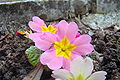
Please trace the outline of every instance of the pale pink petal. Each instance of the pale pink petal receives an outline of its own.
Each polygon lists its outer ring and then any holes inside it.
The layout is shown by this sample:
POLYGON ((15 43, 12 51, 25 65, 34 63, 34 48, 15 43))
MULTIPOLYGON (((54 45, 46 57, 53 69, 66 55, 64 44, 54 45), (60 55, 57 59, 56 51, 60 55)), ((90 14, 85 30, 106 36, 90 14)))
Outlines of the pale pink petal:
POLYGON ((34 31, 41 32, 41 30, 40 25, 34 22, 30 21, 28 24, 30 28, 34 31))
POLYGON ((70 22, 68 26, 67 32, 67 36, 70 41, 73 41, 75 38, 78 32, 78 27, 76 23, 74 22, 70 22))
POLYGON ((107 78, 104 76, 108 74, 104 71, 99 71, 94 73, 86 80, 105 80, 107 78))
MULTIPOLYGON (((68 59, 64 58, 63 63, 63 68, 67 70, 70 70, 70 62, 74 59, 79 57, 79 58, 83 59, 84 58, 79 55, 75 54, 71 54, 71 59, 68 59)), ((74 52, 73 51, 73 53, 74 53, 74 52)))
POLYGON ((31 39, 33 39, 34 42, 36 39, 40 39, 42 33, 30 33, 28 37, 31 39))
POLYGON ((44 65, 46 65, 54 58, 55 54, 54 55, 53 50, 49 50, 45 51, 45 52, 41 54, 40 58, 40 62, 44 65))
POLYGON ((49 32, 44 32, 41 36, 40 38, 43 40, 50 42, 52 44, 54 42, 58 41, 58 36, 55 34, 53 34, 49 32))
POLYGON ((37 23, 39 26, 46 26, 46 25, 43 20, 36 16, 35 16, 32 18, 33 22, 37 23))
POLYGON ((76 47, 74 51, 79 53, 79 55, 86 55, 91 53, 94 49, 93 45, 91 44, 84 44, 86 45, 81 45, 76 47))
POLYGON ((53 41, 54 42, 58 41, 57 35, 55 34, 54 34, 47 32, 45 32, 41 34, 37 33, 32 33, 28 36, 31 38, 32 38, 35 43, 35 46, 40 49, 45 51, 46 50, 52 48, 53 41))
POLYGON ((70 70, 70 64, 71 60, 69 59, 64 58, 63 63, 63 68, 67 70, 70 70))
POLYGON ((54 58, 47 64, 48 66, 51 70, 55 70, 60 69, 63 65, 63 58, 62 57, 58 57, 54 56, 54 58))
POLYGON ((60 70, 56 70, 52 72, 52 74, 53 72, 52 77, 57 78, 64 80, 68 80, 71 76, 72 78, 72 74, 68 71, 64 69, 58 69, 60 70))
POLYGON ((84 59, 83 58, 81 55, 77 55, 73 50, 72 52, 73 54, 71 56, 72 60, 78 58, 84 59))
POLYGON ((36 16, 35 16, 31 19, 34 21, 30 21, 28 24, 31 29, 38 32, 41 32, 41 30, 40 26, 46 26, 46 25, 43 20, 36 16))
POLYGON ((65 20, 61 20, 56 26, 58 27, 58 34, 62 40, 64 37, 65 35, 66 37, 66 32, 68 29, 68 24, 65 20))
POLYGON ((40 61, 43 65, 47 65, 50 69, 55 70, 56 70, 62 67, 63 63, 63 57, 56 57, 55 54, 55 50, 49 50, 45 51, 42 55, 41 53, 40 59, 40 61))
POLYGON ((80 59, 82 58, 77 58, 73 60, 70 65, 70 70, 74 77, 76 77, 80 74, 83 74, 85 77, 86 79, 89 75, 90 77, 90 75, 92 72, 93 68, 93 64, 91 59, 90 58, 80 59))
POLYGON ((40 49, 44 51, 49 49, 50 48, 52 44, 50 42, 43 40, 42 40, 38 38, 38 39, 35 40, 34 43, 35 41, 35 46, 40 49))
POLYGON ((80 35, 80 37, 76 38, 73 43, 74 44, 78 46, 85 44, 87 44, 91 42, 91 37, 88 35, 83 34, 85 35, 80 35))

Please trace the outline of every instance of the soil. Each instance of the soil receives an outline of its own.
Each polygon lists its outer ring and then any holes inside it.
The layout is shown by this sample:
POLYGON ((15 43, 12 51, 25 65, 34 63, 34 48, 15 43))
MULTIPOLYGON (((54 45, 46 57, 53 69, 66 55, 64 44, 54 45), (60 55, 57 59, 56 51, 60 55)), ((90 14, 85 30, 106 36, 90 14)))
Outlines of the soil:
POLYGON ((33 42, 27 39, 21 38, 15 35, 11 34, 4 33, 0 33, 0 80, 22 80, 23 77, 30 72, 33 68, 33 66, 29 64, 29 63, 24 53, 25 53, 25 51, 29 46, 33 44, 33 42))
POLYGON ((97 66, 95 66, 96 70, 96 71, 103 70, 107 72, 107 76, 106 80, 120 80, 120 31, 115 32, 113 31, 105 31, 101 32, 103 31, 99 31, 97 32, 92 36, 93 38, 93 44, 95 45, 95 49, 97 52, 102 54, 101 56, 103 57, 103 61, 100 62, 100 60, 97 66))
MULTIPOLYGON (((29 63, 26 57, 25 53, 24 53, 27 48, 31 46, 29 45, 33 45, 35 44, 31 41, 21 36, 17 36, 13 34, 8 34, 3 32, 3 34, 1 31, 0 36, 0 80, 22 80, 24 76, 28 74, 34 67, 31 65, 29 63)), ((108 74, 106 80, 120 80, 120 31, 111 31, 109 30, 105 31, 97 30, 96 32, 95 30, 93 37, 92 35, 93 40, 92 43, 95 47, 95 49, 103 58, 103 60, 99 61, 97 61, 96 56, 92 56, 92 55, 90 56, 98 62, 95 65, 95 71, 97 71, 102 70, 107 71, 108 74)), ((50 78, 50 73, 52 72, 48 72, 44 71, 43 75, 41 80, 49 80, 45 78, 50 78)))

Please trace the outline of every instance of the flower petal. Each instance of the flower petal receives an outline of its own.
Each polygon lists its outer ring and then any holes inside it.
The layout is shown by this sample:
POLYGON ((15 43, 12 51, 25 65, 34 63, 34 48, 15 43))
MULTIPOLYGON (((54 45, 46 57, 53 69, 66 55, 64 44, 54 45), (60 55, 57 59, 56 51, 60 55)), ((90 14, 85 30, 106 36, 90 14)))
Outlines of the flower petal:
POLYGON ((69 59, 64 58, 63 63, 63 68, 67 70, 70 70, 70 64, 71 60, 69 59))
POLYGON ((45 51, 42 55, 41 53, 40 59, 40 61, 43 65, 47 65, 50 69, 55 70, 56 70, 62 67, 63 63, 63 57, 56 57, 55 54, 55 50, 49 50, 45 51))
POLYGON ((58 78, 56 79, 54 80, 63 80, 58 78))
POLYGON ((77 58, 83 59, 84 58, 80 55, 74 54, 74 51, 72 51, 73 54, 71 56, 72 60, 73 60, 77 58))
POLYGON ((34 22, 30 21, 28 24, 31 29, 38 32, 42 32, 41 31, 40 25, 34 22))
POLYGON ((54 56, 54 58, 50 61, 51 62, 47 64, 48 66, 51 70, 55 70, 60 69, 63 65, 63 58, 62 57, 58 57, 54 56))
POLYGON ((63 63, 63 68, 67 70, 70 70, 70 64, 71 60, 72 60, 79 57, 79 58, 84 59, 79 55, 75 54, 71 54, 71 59, 68 59, 64 58, 63 63))
POLYGON ((104 71, 99 71, 94 73, 86 80, 105 80, 107 78, 104 76, 108 74, 104 71))
POLYGON ((59 78, 63 80, 68 80, 71 76, 72 78, 72 76, 69 71, 68 71, 64 69, 58 69, 60 70, 56 70, 52 72, 52 74, 53 72, 52 77, 57 78, 59 78))
POLYGON ((44 51, 50 48, 51 47, 51 43, 47 41, 39 39, 36 39, 35 42, 35 46, 40 49, 44 51))
POLYGON ((82 60, 81 58, 77 58, 73 60, 70 65, 70 70, 74 77, 76 77, 81 74, 83 74, 86 79, 92 72, 93 68, 93 64, 91 59, 90 58, 86 58, 82 60))
POLYGON ((58 37, 56 34, 53 34, 49 32, 45 32, 41 35, 41 39, 49 42, 52 44, 52 43, 57 41, 58 37))
POLYGON ((46 26, 46 25, 43 20, 36 16, 35 16, 31 19, 34 21, 30 21, 28 24, 31 29, 38 32, 41 32, 41 30, 40 26, 46 26))
POLYGON ((78 32, 78 27, 76 23, 74 22, 70 22, 68 26, 67 35, 68 39, 71 41, 73 41, 75 38, 78 32))
POLYGON ((85 35, 80 35, 79 37, 74 40, 73 44, 77 45, 78 46, 85 44, 86 44, 90 43, 92 39, 91 38, 89 35, 83 34, 85 35))
POLYGON ((38 39, 40 39, 40 37, 42 33, 30 33, 28 37, 31 39, 33 39, 33 41, 34 41, 38 39))
POLYGON ((76 47, 74 51, 78 52, 80 56, 81 55, 86 55, 91 53, 94 49, 93 45, 89 44, 84 44, 86 45, 81 45, 77 47, 76 47))
POLYGON ((49 50, 45 51, 45 52, 41 54, 40 58, 40 62, 44 65, 48 65, 46 64, 49 63, 51 59, 52 60, 54 57, 54 55, 53 50, 49 50))
POLYGON ((39 26, 39 27, 42 26, 46 26, 46 25, 43 20, 36 16, 35 16, 32 18, 33 22, 34 22, 40 25, 39 26))
POLYGON ((66 32, 68 29, 68 24, 65 20, 61 20, 58 24, 59 25, 55 25, 58 27, 58 34, 62 40, 64 37, 65 35, 66 37, 66 32))
POLYGON ((52 47, 52 43, 57 41, 57 39, 58 39, 56 34, 54 34, 47 32, 43 32, 45 33, 33 33, 29 34, 29 38, 30 36, 31 40, 32 38, 35 43, 36 47, 38 47, 40 49, 45 51, 46 50, 52 47))

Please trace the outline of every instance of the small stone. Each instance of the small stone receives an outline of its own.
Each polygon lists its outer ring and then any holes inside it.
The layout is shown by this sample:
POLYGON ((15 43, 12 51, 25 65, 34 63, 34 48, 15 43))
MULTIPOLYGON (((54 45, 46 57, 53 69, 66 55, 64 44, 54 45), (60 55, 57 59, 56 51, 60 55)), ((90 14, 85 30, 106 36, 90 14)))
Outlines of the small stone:
POLYGON ((93 29, 102 29, 107 28, 113 25, 118 25, 119 28, 120 26, 120 11, 118 12, 112 12, 105 14, 90 14, 87 16, 83 16, 82 21, 81 19, 82 23, 83 23, 93 29))
POLYGON ((120 3, 120 0, 96 0, 97 4, 97 13, 102 13, 115 12, 119 10, 120 10, 120 5, 119 7, 120 3))

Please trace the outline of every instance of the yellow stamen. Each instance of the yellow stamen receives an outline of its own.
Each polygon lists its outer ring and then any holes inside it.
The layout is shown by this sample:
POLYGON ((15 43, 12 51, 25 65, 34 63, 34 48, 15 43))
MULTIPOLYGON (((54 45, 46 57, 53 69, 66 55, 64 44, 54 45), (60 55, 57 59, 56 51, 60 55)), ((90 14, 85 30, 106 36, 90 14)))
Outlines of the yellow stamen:
POLYGON ((46 32, 57 33, 55 32, 59 29, 53 27, 52 25, 47 26, 49 27, 44 26, 40 26, 42 31, 42 32, 46 32))
MULTIPOLYGON (((75 78, 71 77, 67 80, 86 80, 88 79, 84 79, 86 78, 81 74, 80 74, 75 78)), ((92 80, 91 78, 90 80, 92 80)))
POLYGON ((25 33, 26 35, 25 31, 19 31, 19 33, 24 35, 25 33))
POLYGON ((72 52, 70 51, 72 51, 77 47, 73 44, 70 44, 70 42, 67 37, 64 37, 60 42, 56 42, 54 43, 54 47, 56 50, 56 56, 63 56, 65 58, 70 59, 71 57, 72 52))
POLYGON ((47 27, 43 26, 41 26, 41 28, 42 32, 49 31, 47 27))

